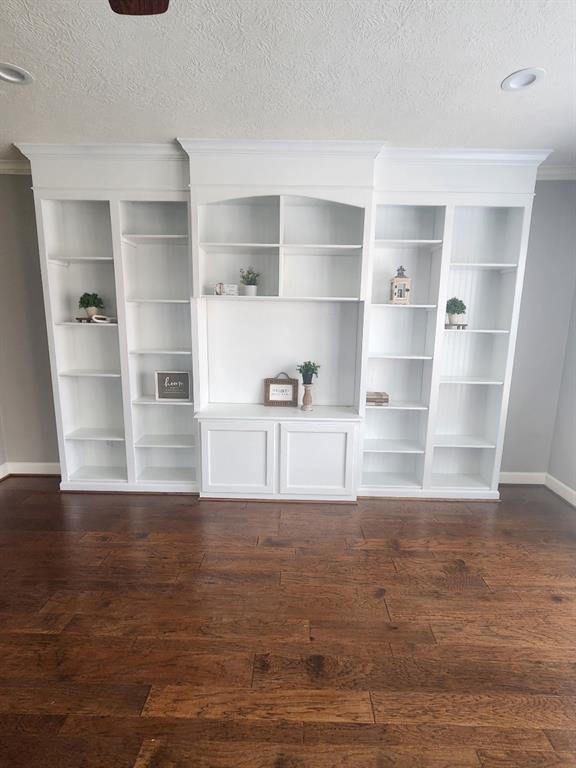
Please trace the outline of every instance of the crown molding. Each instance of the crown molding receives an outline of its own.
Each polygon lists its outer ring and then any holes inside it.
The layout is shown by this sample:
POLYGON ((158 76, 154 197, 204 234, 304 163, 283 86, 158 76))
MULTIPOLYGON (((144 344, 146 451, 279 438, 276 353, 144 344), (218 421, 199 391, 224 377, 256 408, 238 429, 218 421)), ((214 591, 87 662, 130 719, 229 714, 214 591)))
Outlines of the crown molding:
POLYGON ((537 175, 537 181, 542 181, 546 180, 551 181, 567 181, 576 180, 576 165, 543 165, 539 167, 537 175))
POLYGON ((184 159, 185 155, 176 143, 112 144, 51 144, 18 143, 14 145, 28 158, 47 157, 61 158, 66 157, 93 157, 99 159, 184 159))
POLYGON ((337 140, 266 140, 254 139, 244 140, 192 139, 178 138, 177 140, 189 156, 224 154, 247 156, 261 155, 276 156, 288 155, 339 156, 370 157, 374 160, 383 147, 383 141, 337 140))
POLYGON ((18 161, 6 161, 0 160, 0 175, 31 175, 31 170, 30 163, 24 160, 18 161))
POLYGON ((378 157, 381 160, 403 163, 431 163, 457 165, 491 165, 524 166, 538 166, 549 156, 552 151, 547 149, 523 150, 497 149, 431 149, 409 148, 383 148, 378 157))

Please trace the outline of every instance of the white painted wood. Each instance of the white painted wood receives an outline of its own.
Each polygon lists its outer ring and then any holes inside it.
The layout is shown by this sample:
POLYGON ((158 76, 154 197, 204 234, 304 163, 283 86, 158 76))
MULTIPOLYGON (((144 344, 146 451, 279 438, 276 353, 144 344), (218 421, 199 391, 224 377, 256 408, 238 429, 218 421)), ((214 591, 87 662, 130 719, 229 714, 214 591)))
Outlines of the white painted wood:
POLYGON ((202 493, 233 493, 239 496, 267 494, 272 495, 275 489, 276 428, 274 423, 257 419, 244 421, 207 419, 200 422, 202 454, 202 493))
POLYGON ((22 147, 32 156, 43 281, 64 488, 92 490, 168 490, 190 492, 202 484, 203 496, 350 500, 357 492, 423 498, 496 498, 535 174, 546 152, 383 150, 378 142, 232 142, 182 141, 188 157, 175 145, 59 147, 47 145, 22 147), (284 369, 295 375, 295 365, 307 358, 321 363, 312 413, 262 406, 262 380, 284 369), (204 481, 212 459, 196 436, 197 422, 230 425, 231 442, 256 440, 254 448, 233 452, 226 441, 215 450, 216 470, 230 474, 214 488, 204 481), (158 403, 154 397, 154 370, 192 370, 194 403, 158 403), (96 326, 75 324, 78 296, 85 291, 98 291, 117 324, 96 326), (262 272, 258 297, 214 297, 215 282, 239 282, 239 269, 249 265, 262 272), (414 281, 411 306, 389 305, 389 280, 402 263, 414 281), (444 330, 444 301, 455 294, 469 305, 466 331, 444 330), (391 405, 380 408, 365 406, 366 390, 388 390, 391 405), (337 460, 344 436, 350 472, 337 460), (290 452, 275 447, 282 430, 290 452), (311 450, 325 441, 327 450, 311 450))
POLYGON ((356 426, 350 423, 326 423, 322 424, 295 422, 280 423, 280 494, 313 494, 321 497, 354 495, 354 463, 356 426))

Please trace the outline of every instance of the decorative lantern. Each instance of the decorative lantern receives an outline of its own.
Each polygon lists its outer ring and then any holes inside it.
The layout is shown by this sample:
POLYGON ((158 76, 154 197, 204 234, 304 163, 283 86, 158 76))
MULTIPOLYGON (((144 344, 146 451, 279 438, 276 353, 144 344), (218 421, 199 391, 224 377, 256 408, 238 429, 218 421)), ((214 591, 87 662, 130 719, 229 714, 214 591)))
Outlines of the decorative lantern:
POLYGON ((410 304, 411 278, 407 277, 404 266, 397 267, 397 275, 390 280, 390 303, 395 304, 410 304))

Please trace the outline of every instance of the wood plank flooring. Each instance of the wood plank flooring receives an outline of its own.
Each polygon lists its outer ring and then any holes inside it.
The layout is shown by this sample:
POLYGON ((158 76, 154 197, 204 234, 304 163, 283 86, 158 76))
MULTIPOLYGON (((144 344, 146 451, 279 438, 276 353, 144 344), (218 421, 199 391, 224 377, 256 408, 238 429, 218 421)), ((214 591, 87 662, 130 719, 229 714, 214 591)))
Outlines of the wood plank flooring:
POLYGON ((58 493, 55 478, 9 478, 0 484, 0 768, 567 768, 576 766, 576 511, 544 488, 504 487, 502 504, 365 500, 356 505, 199 502, 195 497, 58 493))

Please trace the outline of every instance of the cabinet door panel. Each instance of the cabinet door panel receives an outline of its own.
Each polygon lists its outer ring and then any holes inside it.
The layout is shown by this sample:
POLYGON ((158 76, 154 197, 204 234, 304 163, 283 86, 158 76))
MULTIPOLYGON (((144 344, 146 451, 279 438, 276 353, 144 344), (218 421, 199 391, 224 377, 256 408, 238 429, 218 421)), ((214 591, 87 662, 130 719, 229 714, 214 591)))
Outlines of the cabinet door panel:
POLYGON ((354 441, 356 430, 355 424, 331 424, 318 422, 313 424, 293 423, 282 423, 281 429, 280 492, 288 494, 308 494, 321 496, 342 495, 352 495, 354 483, 354 441))
POLYGON ((216 492, 246 494, 270 493, 274 492, 274 481, 275 435, 273 423, 264 421, 240 422, 221 420, 205 420, 201 424, 202 458, 202 491, 209 493, 216 492))

